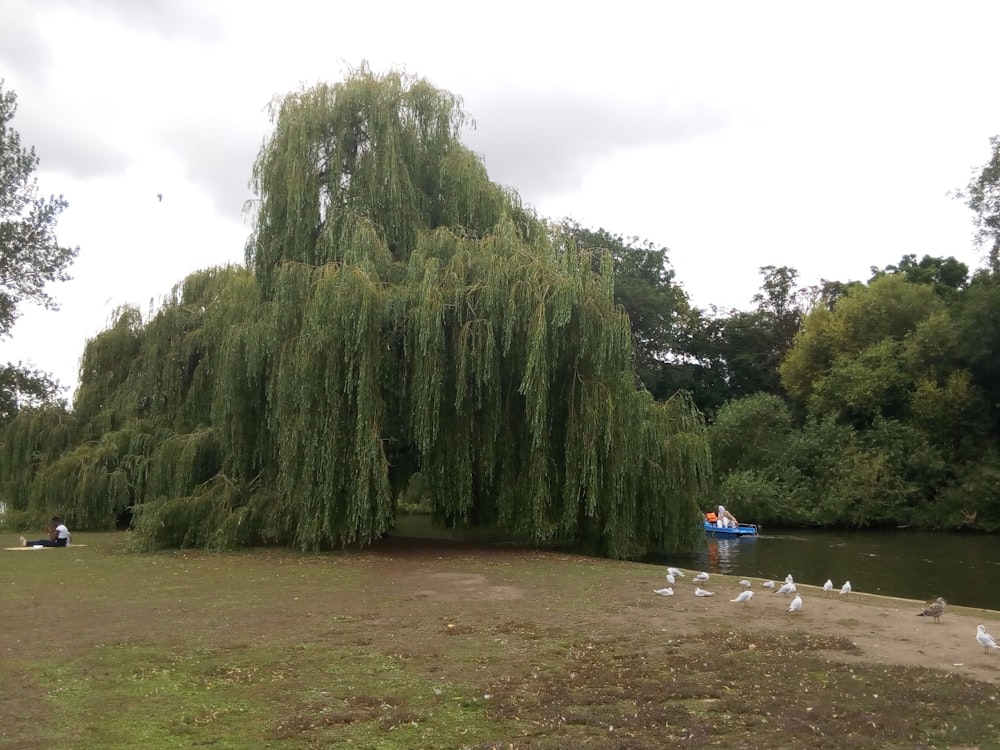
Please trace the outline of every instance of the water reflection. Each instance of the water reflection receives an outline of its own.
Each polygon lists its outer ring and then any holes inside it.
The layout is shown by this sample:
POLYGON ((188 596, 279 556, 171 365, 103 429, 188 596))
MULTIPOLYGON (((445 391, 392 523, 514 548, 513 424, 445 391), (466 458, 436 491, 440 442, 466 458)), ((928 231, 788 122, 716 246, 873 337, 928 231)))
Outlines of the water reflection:
MULTIPOLYGON (((738 538, 725 538, 709 537, 707 542, 706 559, 708 572, 714 572, 728 575, 736 572, 735 567, 741 559, 741 545, 745 540, 738 538)), ((745 539, 748 546, 756 539, 745 539)), ((742 558, 749 558, 750 554, 743 554, 742 558)))
POLYGON ((942 596, 952 604, 1000 610, 1000 540, 992 536, 907 531, 797 531, 771 532, 755 537, 731 538, 707 538, 705 547, 697 554, 671 556, 662 562, 714 573, 780 580, 790 573, 801 583, 819 585, 831 577, 838 589, 845 580, 851 580, 855 591, 926 600, 942 596))

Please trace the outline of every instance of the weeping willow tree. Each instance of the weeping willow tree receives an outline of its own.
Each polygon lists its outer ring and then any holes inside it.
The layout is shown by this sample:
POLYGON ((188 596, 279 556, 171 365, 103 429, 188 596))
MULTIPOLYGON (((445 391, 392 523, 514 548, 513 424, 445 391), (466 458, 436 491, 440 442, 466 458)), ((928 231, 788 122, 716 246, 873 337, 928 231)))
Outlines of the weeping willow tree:
POLYGON ((660 404, 634 386, 632 342, 627 317, 614 303, 611 258, 595 259, 521 205, 516 193, 490 181, 482 162, 458 137, 467 120, 457 97, 396 71, 379 77, 362 67, 342 83, 312 87, 275 102, 273 134, 254 163, 252 182, 257 194, 255 228, 246 247, 246 269, 216 269, 191 275, 152 319, 143 323, 128 312, 87 346, 76 405, 80 443, 35 472, 32 491, 60 494, 94 522, 129 508, 137 533, 151 545, 226 546, 271 542, 312 549, 371 541, 392 528, 398 498, 416 483, 428 494, 435 519, 444 525, 489 525, 535 542, 578 541, 616 557, 693 546, 700 537, 696 497, 711 468, 701 417, 684 393, 660 404))
POLYGON ((244 268, 216 268, 193 274, 175 287, 160 311, 147 322, 136 308, 125 306, 116 311, 110 326, 87 343, 80 365, 80 382, 70 414, 56 407, 23 410, 0 438, 0 496, 14 525, 38 525, 57 512, 76 529, 112 528, 127 522, 132 509, 151 499, 190 494, 220 471, 219 450, 175 450, 178 441, 194 446, 211 443, 215 433, 211 418, 213 384, 210 366, 203 366, 202 355, 216 346, 203 341, 203 330, 213 321, 216 341, 228 306, 219 299, 240 294, 252 277, 244 268))
POLYGON ((48 507, 42 508, 39 513, 33 513, 31 501, 36 494, 36 482, 45 469, 74 447, 78 432, 78 420, 61 405, 45 405, 22 410, 0 433, 0 507, 3 522, 17 530, 30 528, 33 521, 42 519, 48 507))

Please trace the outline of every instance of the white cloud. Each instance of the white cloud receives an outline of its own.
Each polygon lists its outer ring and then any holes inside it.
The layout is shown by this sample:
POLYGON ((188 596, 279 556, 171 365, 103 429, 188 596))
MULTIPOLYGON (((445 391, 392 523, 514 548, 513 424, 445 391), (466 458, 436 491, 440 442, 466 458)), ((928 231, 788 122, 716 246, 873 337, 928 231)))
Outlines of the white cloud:
POLYGON ((615 100, 554 89, 525 91, 516 89, 466 99, 466 106, 474 115, 477 127, 466 134, 465 141, 484 158, 493 179, 516 188, 527 198, 536 198, 578 190, 588 172, 595 164, 616 154, 661 143, 681 143, 719 130, 726 125, 727 113, 705 105, 675 108, 660 102, 615 100))
POLYGON ((0 14, 0 61, 8 71, 16 73, 27 79, 32 78, 36 81, 43 80, 43 73, 50 60, 50 52, 37 23, 37 18, 27 0, 8 0, 0 14))
POLYGON ((832 7, 798 2, 653 4, 629 0, 592 12, 579 5, 517 1, 487 7, 454 1, 341 4, 291 0, 262 6, 226 0, 8 0, 0 11, 0 62, 21 106, 15 126, 41 156, 43 190, 66 195, 72 205, 59 226, 62 243, 82 246, 74 281, 51 290, 65 302, 61 313, 27 312, 1 353, 11 359, 26 357, 71 383, 85 339, 103 328, 114 305, 128 301, 144 308, 197 268, 241 259, 248 230, 240 215, 252 162, 268 124, 264 109, 273 96, 323 80, 335 80, 366 59, 375 71, 400 66, 462 96, 478 127, 466 140, 485 160, 493 178, 515 188, 545 216, 566 216, 669 246, 678 278, 699 305, 746 306, 759 285, 760 265, 792 265, 803 280, 866 278, 869 266, 896 262, 904 253, 952 255, 975 266, 968 210, 945 193, 968 182, 971 167, 987 160, 990 136, 1000 131, 1000 104, 995 91, 995 29, 1000 27, 1000 5, 986 0, 933 6, 911 1, 832 7))
POLYGON ((162 133, 162 145, 181 159, 185 177, 208 194, 219 216, 238 217, 243 210, 245 202, 252 196, 248 186, 253 164, 265 134, 263 127, 256 129, 216 118, 178 121, 167 126, 162 133))

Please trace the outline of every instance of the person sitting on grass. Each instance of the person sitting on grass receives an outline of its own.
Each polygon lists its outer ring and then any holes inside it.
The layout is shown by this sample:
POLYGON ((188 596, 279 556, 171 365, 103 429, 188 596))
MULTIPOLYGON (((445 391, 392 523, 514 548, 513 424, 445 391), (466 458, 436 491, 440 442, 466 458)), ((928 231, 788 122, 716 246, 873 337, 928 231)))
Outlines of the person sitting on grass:
POLYGON ((60 517, 53 516, 50 524, 46 529, 49 533, 49 538, 35 541, 27 541, 23 535, 20 538, 21 545, 27 547, 67 547, 70 543, 71 535, 69 530, 60 517))

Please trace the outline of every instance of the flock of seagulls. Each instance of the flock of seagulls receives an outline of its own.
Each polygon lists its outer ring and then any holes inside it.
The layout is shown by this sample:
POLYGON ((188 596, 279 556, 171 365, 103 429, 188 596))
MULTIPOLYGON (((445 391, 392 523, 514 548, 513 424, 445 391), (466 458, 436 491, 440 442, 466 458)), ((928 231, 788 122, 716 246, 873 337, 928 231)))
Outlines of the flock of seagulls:
MULTIPOLYGON (((663 596, 673 596, 674 592, 672 586, 676 583, 676 579, 686 577, 684 573, 675 567, 668 567, 667 570, 666 580, 670 585, 670 587, 663 588, 654 590, 654 593, 663 596)), ((707 580, 709 574, 705 573, 705 579, 707 580)))
MULTIPOLYGON (((795 613, 801 611, 803 606, 803 599, 798 593, 793 577, 789 572, 780 588, 775 588, 776 584, 772 579, 761 582, 762 587, 781 594, 787 598, 790 593, 795 595, 788 608, 789 612, 795 613)), ((666 597, 675 595, 674 586, 679 578, 687 577, 684 573, 675 567, 668 567, 666 577, 669 587, 654 589, 654 593, 666 597)), ((749 579, 741 579, 737 584, 743 589, 737 596, 729 601, 748 607, 754 595, 753 584, 749 579)), ((710 597, 715 596, 717 592, 702 588, 702 584, 707 584, 710 578, 710 574, 706 572, 698 572, 691 579, 695 586, 694 592, 696 597, 710 597)), ((842 595, 851 592, 851 584, 847 580, 841 589, 842 595)), ((833 588, 832 581, 828 580, 823 588, 827 592, 833 588)))
MULTIPOLYGON (((803 600, 796 587, 792 574, 788 573, 781 586, 776 588, 775 580, 766 580, 760 583, 761 587, 783 595, 786 599, 789 594, 795 594, 786 611, 793 614, 802 612, 803 600)), ((674 596, 674 586, 678 579, 687 577, 676 567, 667 567, 666 581, 671 585, 665 588, 654 589, 654 593, 663 596, 674 596)), ((945 599, 939 597, 916 615, 930 617, 938 624, 947 604, 945 599)), ((748 607, 754 595, 750 579, 741 579, 737 584, 743 589, 736 597, 728 601, 748 607)), ((710 580, 710 575, 706 572, 699 572, 691 578, 695 585, 694 594, 698 597, 712 597, 718 593, 701 587, 710 580)), ((1000 646, 992 635, 986 632, 985 626, 980 624, 977 629, 977 642, 984 647, 984 653, 989 654, 991 649, 1000 650, 1000 646)), ((839 594, 846 596, 852 592, 852 583, 847 579, 839 589, 839 594)), ((827 579, 822 586, 823 593, 832 591, 835 587, 832 579, 827 579)))

